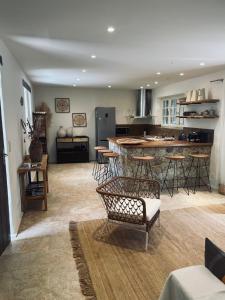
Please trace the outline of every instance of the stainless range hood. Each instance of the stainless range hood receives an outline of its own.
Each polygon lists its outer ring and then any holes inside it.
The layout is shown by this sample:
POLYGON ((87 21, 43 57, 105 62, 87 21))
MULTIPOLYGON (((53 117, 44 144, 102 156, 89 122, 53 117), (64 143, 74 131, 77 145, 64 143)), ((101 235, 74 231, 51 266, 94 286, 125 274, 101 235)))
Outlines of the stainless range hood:
POLYGON ((151 116, 151 108, 152 94, 152 90, 150 89, 140 89, 138 90, 137 91, 137 99, 136 114, 134 118, 146 118, 151 116))

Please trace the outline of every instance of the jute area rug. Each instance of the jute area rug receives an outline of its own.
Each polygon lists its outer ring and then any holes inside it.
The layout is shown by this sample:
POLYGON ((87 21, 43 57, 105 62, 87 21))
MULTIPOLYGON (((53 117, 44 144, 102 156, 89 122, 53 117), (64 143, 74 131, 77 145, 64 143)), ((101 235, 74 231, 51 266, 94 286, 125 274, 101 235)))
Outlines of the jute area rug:
POLYGON ((146 252, 144 248, 145 244, 145 235, 141 232, 136 231, 114 224, 105 226, 106 220, 98 220, 76 223, 70 221, 70 230, 73 253, 79 273, 81 289, 87 299, 110 300, 114 300, 127 299, 131 300, 140 299, 157 300, 166 278, 171 271, 182 267, 204 263, 204 240, 207 236, 223 249, 225 249, 225 205, 214 205, 212 206, 189 208, 171 211, 165 211, 161 213, 161 226, 154 225, 150 233, 149 250, 146 252))

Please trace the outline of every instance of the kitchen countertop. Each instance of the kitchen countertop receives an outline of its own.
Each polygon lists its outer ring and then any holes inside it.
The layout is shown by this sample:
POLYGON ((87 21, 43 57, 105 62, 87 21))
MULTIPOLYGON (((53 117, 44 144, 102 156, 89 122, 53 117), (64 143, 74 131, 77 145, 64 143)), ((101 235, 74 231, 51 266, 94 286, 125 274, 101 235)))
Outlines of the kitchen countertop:
MULTIPOLYGON (((117 143, 117 139, 119 139, 122 137, 110 137, 109 136, 108 141, 116 144, 121 147, 126 148, 158 148, 177 147, 199 147, 212 146, 212 143, 199 143, 184 141, 177 140, 171 141, 148 141, 142 144, 134 145, 122 145, 117 143)), ((143 137, 130 137, 131 138, 137 138, 144 139, 143 137)), ((129 137, 125 137, 128 138, 130 138, 129 137)))

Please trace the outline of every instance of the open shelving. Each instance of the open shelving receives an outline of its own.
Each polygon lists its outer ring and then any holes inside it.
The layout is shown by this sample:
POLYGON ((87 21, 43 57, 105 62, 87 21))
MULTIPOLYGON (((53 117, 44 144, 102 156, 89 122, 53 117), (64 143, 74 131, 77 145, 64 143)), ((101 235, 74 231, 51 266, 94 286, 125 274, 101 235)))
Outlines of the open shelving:
POLYGON ((179 105, 186 105, 201 104, 216 103, 220 101, 219 99, 204 99, 206 100, 192 101, 182 102, 178 102, 179 105))
POLYGON ((212 116, 214 117, 206 116, 202 116, 196 115, 198 116, 177 116, 178 118, 193 119, 215 119, 220 117, 218 116, 212 116))

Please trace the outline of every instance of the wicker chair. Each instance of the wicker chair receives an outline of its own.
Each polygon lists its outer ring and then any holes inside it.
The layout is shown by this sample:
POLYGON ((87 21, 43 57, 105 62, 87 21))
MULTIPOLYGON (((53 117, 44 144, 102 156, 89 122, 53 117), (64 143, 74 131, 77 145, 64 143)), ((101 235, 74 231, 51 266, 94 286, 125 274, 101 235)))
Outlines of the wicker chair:
POLYGON ((159 200, 160 196, 160 183, 154 180, 134 178, 128 177, 115 177, 106 183, 101 185, 96 189, 97 193, 101 195, 108 217, 108 221, 119 222, 120 224, 139 225, 141 226, 135 226, 141 229, 146 232, 146 243, 145 248, 148 249, 149 232, 151 228, 157 219, 159 220, 160 212, 160 207, 161 201, 159 200))

